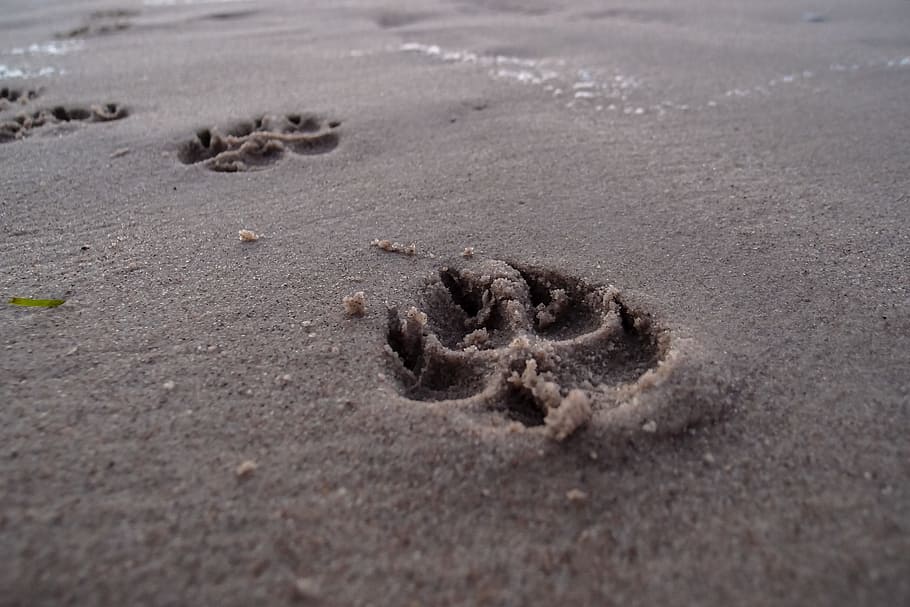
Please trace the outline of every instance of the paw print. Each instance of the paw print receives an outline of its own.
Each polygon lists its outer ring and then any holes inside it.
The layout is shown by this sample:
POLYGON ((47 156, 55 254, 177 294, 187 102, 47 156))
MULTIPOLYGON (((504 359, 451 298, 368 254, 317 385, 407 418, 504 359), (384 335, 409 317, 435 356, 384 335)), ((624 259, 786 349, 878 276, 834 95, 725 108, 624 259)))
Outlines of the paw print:
POLYGON ((113 103, 85 106, 59 106, 20 113, 13 118, 0 121, 0 143, 22 139, 31 135, 35 130, 46 126, 70 123, 95 123, 119 120, 128 116, 128 110, 122 105, 113 103))
POLYGON ((595 286, 553 271, 497 260, 465 262, 461 268, 443 267, 425 283, 416 305, 402 314, 396 307, 389 310, 386 352, 400 392, 407 399, 495 414, 513 427, 536 428, 560 442, 596 418, 606 423, 652 434, 686 424, 707 410, 699 400, 697 412, 680 419, 661 410, 662 400, 647 393, 667 382, 687 347, 685 339, 674 345, 669 332, 656 326, 649 314, 627 303, 622 294, 613 286, 595 286))
POLYGON ((25 89, 3 86, 0 89, 0 111, 16 103, 25 105, 40 96, 40 90, 32 89, 25 89))
POLYGON ((326 122, 312 114, 291 114, 280 116, 266 114, 253 120, 237 123, 223 130, 216 127, 200 129, 193 138, 182 145, 178 152, 178 159, 185 164, 201 164, 210 170, 218 172, 234 172, 265 169, 278 161, 289 151, 299 155, 315 155, 327 153, 336 148, 339 142, 338 121, 326 122))

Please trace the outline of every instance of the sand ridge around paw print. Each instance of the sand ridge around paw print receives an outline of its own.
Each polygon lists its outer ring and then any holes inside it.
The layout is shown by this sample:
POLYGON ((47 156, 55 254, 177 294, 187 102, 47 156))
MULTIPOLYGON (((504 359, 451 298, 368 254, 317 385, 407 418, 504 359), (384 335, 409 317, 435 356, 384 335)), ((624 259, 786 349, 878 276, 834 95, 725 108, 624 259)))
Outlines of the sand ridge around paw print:
POLYGON ((549 270, 498 260, 486 260, 443 267, 424 284, 416 304, 403 313, 394 307, 389 309, 387 356, 401 395, 407 399, 469 412, 491 426, 505 429, 517 427, 562 441, 586 427, 611 435, 668 435, 716 416, 730 401, 726 389, 708 378, 704 348, 682 331, 659 327, 650 314, 610 285, 599 286, 549 270))
POLYGON ((193 138, 179 146, 177 157, 182 163, 190 165, 200 164, 210 170, 217 172, 235 172, 264 169, 279 161, 289 152, 299 155, 318 155, 330 152, 338 146, 340 139, 338 131, 339 121, 326 121, 316 115, 291 113, 286 115, 266 114, 252 120, 239 122, 225 128, 214 127, 199 129, 193 138))

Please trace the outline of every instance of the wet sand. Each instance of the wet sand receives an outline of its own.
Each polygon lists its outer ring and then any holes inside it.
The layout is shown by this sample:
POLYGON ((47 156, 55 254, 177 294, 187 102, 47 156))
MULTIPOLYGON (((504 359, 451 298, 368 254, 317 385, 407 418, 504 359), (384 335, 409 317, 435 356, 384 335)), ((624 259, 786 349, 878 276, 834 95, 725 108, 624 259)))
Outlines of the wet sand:
POLYGON ((754 3, 702 0, 620 3, 492 0, 455 2, 214 2, 6 3, 0 19, 0 298, 0 605, 322 604, 327 605, 656 605, 898 605, 910 601, 910 295, 908 289, 910 174, 910 4, 901 0, 754 3), (65 298, 57 308, 25 308, 4 303, 14 297, 65 298))

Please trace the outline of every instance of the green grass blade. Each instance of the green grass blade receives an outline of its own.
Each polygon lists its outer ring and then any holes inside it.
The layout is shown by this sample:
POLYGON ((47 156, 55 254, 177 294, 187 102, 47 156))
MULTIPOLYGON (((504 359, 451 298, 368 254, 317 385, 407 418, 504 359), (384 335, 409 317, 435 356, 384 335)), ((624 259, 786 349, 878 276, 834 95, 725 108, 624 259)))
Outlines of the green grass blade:
POLYGON ((10 304, 19 306, 34 307, 40 307, 51 308, 59 306, 66 301, 62 299, 36 299, 28 298, 14 297, 9 300, 10 304))

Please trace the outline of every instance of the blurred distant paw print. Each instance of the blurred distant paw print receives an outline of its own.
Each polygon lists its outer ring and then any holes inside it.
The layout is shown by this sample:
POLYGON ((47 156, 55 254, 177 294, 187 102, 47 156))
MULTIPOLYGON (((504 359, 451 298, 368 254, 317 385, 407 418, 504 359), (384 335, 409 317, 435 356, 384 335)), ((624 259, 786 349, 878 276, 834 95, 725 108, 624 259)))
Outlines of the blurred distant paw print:
POLYGON ((128 116, 128 110, 123 106, 116 103, 86 106, 58 106, 27 112, 22 112, 10 119, 0 120, 0 143, 23 139, 42 127, 57 125, 106 122, 118 120, 128 116))
POLYGON ((340 121, 326 121, 312 114, 289 114, 281 116, 267 114, 253 120, 240 122, 223 129, 216 127, 200 129, 193 138, 181 145, 178 152, 178 159, 185 164, 200 164, 210 170, 218 172, 235 172, 264 169, 279 161, 289 152, 300 155, 316 155, 328 153, 336 148, 340 139, 338 129, 340 121))

